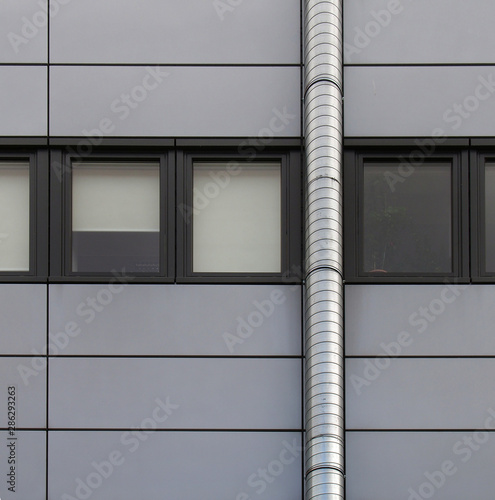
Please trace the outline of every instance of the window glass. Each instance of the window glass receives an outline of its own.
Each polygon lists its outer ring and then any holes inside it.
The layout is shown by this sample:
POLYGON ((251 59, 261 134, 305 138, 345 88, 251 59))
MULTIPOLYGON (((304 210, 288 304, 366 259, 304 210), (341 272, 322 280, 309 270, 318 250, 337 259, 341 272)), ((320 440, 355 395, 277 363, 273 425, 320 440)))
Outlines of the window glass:
POLYGON ((192 248, 193 272, 234 273, 281 273, 281 213, 281 163, 251 163, 244 166, 240 164, 233 169, 227 162, 195 162, 193 166, 193 243, 192 248))
POLYGON ((152 273, 159 273, 160 249, 160 196, 159 163, 89 162, 81 162, 73 164, 72 179, 72 272, 109 272, 116 271, 152 273))
POLYGON ((416 274, 452 272, 452 204, 451 195, 452 171, 450 163, 432 163, 413 167, 394 163, 364 162, 364 190, 362 224, 362 272, 377 275, 385 275, 385 273, 411 273, 416 274))
POLYGON ((18 162, 0 161, 0 271, 29 271, 30 254, 29 250, 30 230, 29 216, 30 208, 29 162, 18 162))
POLYGON ((485 166, 485 257, 485 269, 487 273, 495 273, 495 163, 487 163, 485 166))

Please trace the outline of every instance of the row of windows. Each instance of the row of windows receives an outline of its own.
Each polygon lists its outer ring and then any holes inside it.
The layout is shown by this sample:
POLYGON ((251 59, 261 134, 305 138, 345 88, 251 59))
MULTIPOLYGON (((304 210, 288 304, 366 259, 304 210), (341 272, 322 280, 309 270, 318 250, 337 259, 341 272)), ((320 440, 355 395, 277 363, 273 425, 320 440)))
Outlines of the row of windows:
POLYGON ((248 161, 227 153, 209 154, 178 151, 131 153, 100 152, 83 158, 60 150, 0 155, 0 272, 4 276, 47 276, 70 279, 109 276, 122 273, 165 280, 244 280, 269 281, 286 279, 301 260, 301 209, 300 152, 262 153, 248 161))
MULTIPOLYGON (((265 152, 248 159, 224 152, 217 154, 190 151, 124 152, 103 151, 82 157, 60 150, 0 154, 0 271, 3 281, 11 277, 50 277, 54 279, 96 278, 121 273, 169 281, 275 281, 301 276, 301 186, 300 155, 299 151, 265 152)), ((417 157, 408 150, 372 148, 347 151, 345 163, 345 275, 347 281, 441 281, 447 277, 491 281, 495 276, 495 154, 489 151, 441 150, 417 157)))
POLYGON ((384 154, 375 150, 358 150, 346 152, 345 170, 346 174, 346 280, 351 281, 440 281, 446 277, 462 278, 480 281, 492 281, 495 276, 495 154, 487 151, 439 151, 426 155, 415 155, 411 151, 393 150, 384 154))

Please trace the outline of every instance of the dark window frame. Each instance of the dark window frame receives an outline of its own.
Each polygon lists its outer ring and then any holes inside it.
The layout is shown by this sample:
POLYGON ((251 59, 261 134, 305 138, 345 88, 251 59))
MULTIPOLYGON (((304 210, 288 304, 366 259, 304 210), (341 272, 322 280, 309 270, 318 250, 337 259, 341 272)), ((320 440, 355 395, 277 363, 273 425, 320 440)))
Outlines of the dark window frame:
POLYGON ((394 161, 419 152, 408 147, 394 148, 380 144, 379 147, 372 148, 368 147, 347 149, 344 154, 344 176, 345 190, 344 209, 345 273, 346 282, 357 283, 442 283, 446 280, 469 281, 469 194, 468 189, 469 183, 468 152, 464 149, 442 148, 423 156, 422 164, 426 165, 430 162, 449 161, 452 166, 451 189, 451 200, 452 226, 451 231, 452 271, 445 273, 394 273, 389 275, 360 272, 360 261, 362 254, 361 241, 363 190, 364 165, 366 161, 394 161))
POLYGON ((177 208, 177 283, 300 283, 302 279, 301 258, 302 213, 301 155, 301 150, 272 150, 268 148, 252 157, 241 156, 237 150, 221 150, 205 152, 205 149, 179 151, 177 157, 177 208), (227 162, 235 161, 248 167, 256 163, 281 162, 281 219, 281 272, 276 273, 212 272, 192 272, 192 218, 188 222, 181 212, 180 207, 192 207, 193 166, 195 162, 227 162))
POLYGON ((0 155, 0 161, 20 161, 29 163, 29 200, 30 204, 29 211, 29 271, 0 271, 0 281, 5 283, 12 282, 46 282, 48 274, 48 246, 49 196, 48 187, 49 153, 47 149, 30 149, 6 148, 0 155))
POLYGON ((471 150, 471 174, 470 178, 471 204, 471 244, 472 266, 471 270, 473 282, 484 283, 493 283, 495 280, 495 271, 490 272, 486 271, 486 251, 485 200, 486 196, 485 189, 485 167, 486 163, 495 163, 495 149, 479 148, 471 150))
POLYGON ((175 179, 174 156, 173 151, 165 149, 127 150, 122 147, 117 150, 97 149, 90 154, 82 156, 68 151, 57 151, 53 153, 51 186, 52 202, 51 232, 52 240, 50 267, 50 282, 106 282, 111 278, 130 276, 133 283, 162 282, 174 282, 175 246, 175 179), (136 164, 154 161, 159 162, 160 190, 160 229, 159 233, 160 249, 160 269, 158 273, 124 272, 75 272, 71 270, 72 252, 72 162, 118 162, 136 164))

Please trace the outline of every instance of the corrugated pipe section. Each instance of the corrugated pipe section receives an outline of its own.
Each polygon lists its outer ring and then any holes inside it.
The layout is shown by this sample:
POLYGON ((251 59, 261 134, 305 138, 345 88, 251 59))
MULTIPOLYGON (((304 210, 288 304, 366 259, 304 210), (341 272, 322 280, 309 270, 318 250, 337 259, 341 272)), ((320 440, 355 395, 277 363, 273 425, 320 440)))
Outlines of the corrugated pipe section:
POLYGON ((343 302, 342 147, 342 0, 305 0, 305 26, 304 37, 305 75, 304 100, 306 167, 306 210, 305 233, 306 264, 305 315, 305 425, 306 429, 305 448, 305 462, 306 500, 335 500, 344 498, 344 389, 343 302))

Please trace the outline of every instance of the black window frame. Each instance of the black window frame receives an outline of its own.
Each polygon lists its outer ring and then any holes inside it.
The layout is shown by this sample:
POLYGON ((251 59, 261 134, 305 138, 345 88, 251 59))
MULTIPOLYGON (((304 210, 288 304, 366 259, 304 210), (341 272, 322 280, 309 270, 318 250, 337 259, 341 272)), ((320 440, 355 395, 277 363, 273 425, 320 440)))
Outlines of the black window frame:
POLYGON ((0 271, 0 282, 45 282, 48 276, 49 214, 49 193, 48 189, 49 179, 49 153, 47 148, 5 148, 0 154, 0 161, 14 161, 29 163, 29 271, 0 271))
POLYGON ((240 155, 238 150, 221 150, 205 152, 204 147, 193 150, 178 151, 177 159, 177 283, 300 283, 302 279, 301 257, 302 253, 302 207, 301 150, 272 150, 268 148, 251 157, 240 155), (232 161, 248 167, 256 163, 279 162, 281 166, 281 233, 281 272, 251 272, 192 272, 192 218, 185 220, 183 207, 192 207, 193 175, 193 166, 195 162, 219 162, 227 164, 232 161))
POLYGON ((478 148, 471 151, 471 174, 470 179, 471 201, 471 229, 472 281, 482 283, 491 283, 495 282, 495 271, 491 272, 486 271, 486 247, 485 204, 486 193, 485 192, 485 169, 486 163, 495 163, 495 149, 478 148))
POLYGON ((469 234, 469 161, 467 149, 439 148, 422 156, 413 156, 419 152, 417 148, 405 147, 399 148, 380 145, 379 147, 348 148, 344 152, 344 181, 345 185, 344 218, 345 261, 344 268, 346 282, 359 283, 443 283, 447 279, 463 282, 469 281, 469 259, 470 255, 469 234), (451 200, 452 226, 451 230, 452 268, 451 272, 441 273, 392 273, 388 275, 384 273, 365 273, 360 270, 360 261, 362 254, 361 241, 363 189, 364 164, 368 161, 398 161, 405 158, 411 158, 412 167, 416 164, 426 165, 430 162, 450 162, 452 166, 451 189, 451 200))
POLYGON ((120 147, 117 149, 96 149, 89 154, 81 156, 72 149, 55 151, 52 155, 51 195, 52 199, 51 227, 50 282, 105 282, 112 278, 123 276, 132 277, 132 282, 174 282, 175 246, 175 182, 174 153, 169 149, 128 149, 120 147), (72 256, 72 163, 113 162, 134 164, 155 162, 159 163, 160 189, 160 229, 159 233, 160 251, 160 272, 134 272, 118 270, 111 272, 75 272, 71 270, 72 256))

